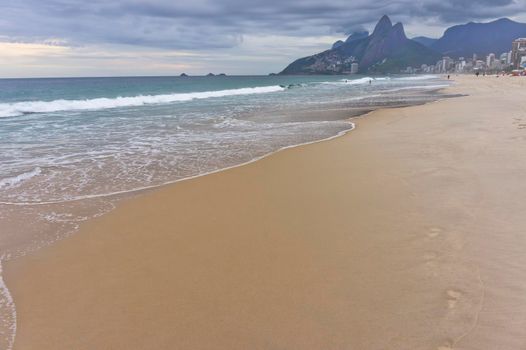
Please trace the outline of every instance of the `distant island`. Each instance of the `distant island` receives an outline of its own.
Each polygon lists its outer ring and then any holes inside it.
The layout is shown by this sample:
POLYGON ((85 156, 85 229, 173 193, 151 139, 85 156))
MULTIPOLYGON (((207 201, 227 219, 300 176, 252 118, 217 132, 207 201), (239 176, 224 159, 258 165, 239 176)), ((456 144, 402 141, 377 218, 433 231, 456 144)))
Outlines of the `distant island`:
MULTIPOLYGON (((215 73, 209 73, 205 76, 209 77, 222 76, 220 77, 228 76, 224 73, 214 74, 215 73)), ((182 73, 178 76, 183 77, 189 77, 189 75, 185 73, 182 73)))
POLYGON ((388 15, 384 15, 377 24, 372 34, 366 31, 356 32, 350 35, 345 41, 337 40, 330 49, 314 55, 301 58, 291 63, 279 74, 283 75, 306 74, 350 74, 423 73, 439 73, 481 70, 495 70, 510 69, 514 66, 518 66, 517 58, 512 59, 511 47, 514 40, 526 36, 526 24, 515 22, 506 18, 487 23, 470 23, 451 27, 446 30, 441 38, 437 39, 420 36, 412 39, 407 38, 402 22, 393 25, 388 15), (477 59, 484 56, 485 60, 477 59))

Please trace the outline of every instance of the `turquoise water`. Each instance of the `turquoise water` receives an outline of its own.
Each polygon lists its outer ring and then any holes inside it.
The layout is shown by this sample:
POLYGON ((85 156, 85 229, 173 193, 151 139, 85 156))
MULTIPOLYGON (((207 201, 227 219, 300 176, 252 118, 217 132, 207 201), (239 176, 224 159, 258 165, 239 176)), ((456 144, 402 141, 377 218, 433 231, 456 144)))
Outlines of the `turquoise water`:
MULTIPOLYGON (((215 77, 156 77, 37 79, 0 79, 0 262, 49 244, 74 232, 81 222, 110 211, 118 199, 145 189, 248 162, 286 147, 329 138, 349 130, 354 126, 344 118, 354 113, 383 106, 419 103, 436 99, 432 92, 446 83, 434 76, 352 77, 330 76, 219 76, 215 77)), ((16 313, 6 287, 0 282, 0 348, 9 348, 14 336, 16 313)))
POLYGON ((234 165, 290 145, 326 138, 350 128, 348 121, 312 117, 313 111, 333 108, 368 107, 390 99, 395 102, 404 99, 402 92, 412 88, 436 86, 437 80, 433 77, 365 78, 346 79, 323 76, 292 77, 186 77, 44 79, 0 80, 0 204, 32 204, 67 201, 128 191, 156 185, 234 165), (309 119, 291 118, 292 113, 303 109, 311 113, 309 119))
POLYGON ((328 76, 218 76, 214 77, 147 77, 113 78, 23 79, 0 79, 0 225, 3 229, 0 238, 0 256, 7 257, 24 251, 28 241, 36 247, 61 237, 62 232, 69 232, 82 221, 105 212, 112 207, 115 195, 127 194, 244 163, 271 153, 281 148, 328 138, 351 129, 353 125, 346 119, 349 115, 383 106, 419 103, 437 98, 430 92, 444 86, 444 82, 433 76, 354 77, 328 76))
POLYGON ((205 77, 128 77, 106 78, 66 78, 32 79, 0 79, 0 102, 38 101, 50 101, 62 99, 73 100, 79 100, 101 98, 132 97, 142 95, 156 95, 180 93, 228 90, 251 87, 259 87, 332 81, 338 81, 342 77, 318 76, 227 76, 205 77))

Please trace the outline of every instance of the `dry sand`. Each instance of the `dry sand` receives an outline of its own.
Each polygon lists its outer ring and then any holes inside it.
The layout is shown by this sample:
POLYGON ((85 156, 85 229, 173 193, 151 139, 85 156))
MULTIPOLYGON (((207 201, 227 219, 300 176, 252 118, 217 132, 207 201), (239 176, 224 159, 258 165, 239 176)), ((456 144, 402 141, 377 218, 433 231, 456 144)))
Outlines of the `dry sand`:
POLYGON ((525 349, 526 336, 526 78, 456 77, 459 83, 448 92, 471 95, 421 106, 377 111, 357 121, 357 130, 334 140, 286 150, 249 165, 168 186, 122 203, 114 212, 84 224, 79 233, 52 246, 6 264, 5 277, 16 302, 19 317, 15 350, 148 349, 302 350, 355 349, 525 349))

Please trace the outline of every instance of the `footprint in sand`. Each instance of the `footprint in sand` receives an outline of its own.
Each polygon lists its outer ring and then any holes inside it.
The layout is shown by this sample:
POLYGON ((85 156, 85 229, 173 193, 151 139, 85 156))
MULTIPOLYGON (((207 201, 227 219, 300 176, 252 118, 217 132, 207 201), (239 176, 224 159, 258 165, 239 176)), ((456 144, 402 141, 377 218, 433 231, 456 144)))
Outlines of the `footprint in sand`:
POLYGON ((431 238, 438 237, 436 236, 440 235, 443 231, 444 230, 438 227, 430 227, 428 231, 427 236, 431 238))
POLYGON ((514 117, 513 120, 512 124, 516 125, 517 127, 517 129, 525 129, 526 127, 526 123, 522 123, 523 119, 522 117, 514 117))
POLYGON ((450 289, 446 291, 447 297, 448 308, 452 309, 455 308, 462 294, 460 291, 452 289, 450 289))
POLYGON ((449 339, 444 342, 444 345, 438 347, 437 350, 452 350, 453 348, 453 341, 449 339))
POLYGON ((429 267, 435 267, 437 263, 437 258, 438 260, 439 255, 437 252, 431 251, 427 251, 429 252, 425 252, 423 256, 422 256, 424 264, 429 267))
POLYGON ((429 251, 425 253, 424 252, 423 258, 425 261, 426 262, 430 262, 436 260, 438 257, 438 253, 437 253, 433 251, 429 251))
POLYGON ((422 257, 424 266, 426 270, 428 275, 434 277, 432 276, 437 276, 437 264, 438 264, 437 260, 439 256, 436 252, 432 251, 428 251, 427 253, 426 251, 422 257))

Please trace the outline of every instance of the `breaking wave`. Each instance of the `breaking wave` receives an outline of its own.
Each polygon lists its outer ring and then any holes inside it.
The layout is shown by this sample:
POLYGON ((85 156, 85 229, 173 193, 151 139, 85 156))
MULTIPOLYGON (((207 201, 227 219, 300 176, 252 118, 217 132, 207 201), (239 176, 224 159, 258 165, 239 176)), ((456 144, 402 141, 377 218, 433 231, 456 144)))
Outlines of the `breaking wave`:
POLYGON ((277 92, 285 90, 285 88, 278 86, 266 86, 262 87, 255 87, 212 91, 155 95, 143 95, 131 97, 100 98, 81 100, 65 100, 65 99, 50 101, 27 101, 12 103, 0 103, 0 117, 12 117, 34 113, 44 113, 64 111, 109 109, 123 107, 134 107, 153 104, 164 104, 168 103, 189 101, 197 99, 205 99, 209 98, 277 92))
POLYGON ((414 75, 416 76, 405 77, 397 78, 400 80, 426 80, 439 78, 435 75, 414 75))

